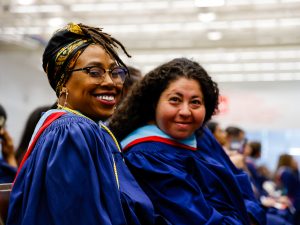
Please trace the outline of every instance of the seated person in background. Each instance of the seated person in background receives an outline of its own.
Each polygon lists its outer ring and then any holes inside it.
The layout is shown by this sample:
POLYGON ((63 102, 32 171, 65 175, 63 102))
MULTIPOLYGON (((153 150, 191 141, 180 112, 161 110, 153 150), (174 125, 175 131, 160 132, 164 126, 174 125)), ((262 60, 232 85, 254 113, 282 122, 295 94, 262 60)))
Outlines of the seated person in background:
POLYGON ((206 125, 208 128, 212 133, 216 139, 220 144, 221 146, 225 145, 226 141, 226 135, 225 131, 221 128, 220 124, 214 121, 210 121, 212 120, 208 121, 206 125))
POLYGON ((237 168, 242 169, 247 172, 247 165, 246 167, 245 157, 243 154, 244 149, 246 145, 247 141, 244 130, 238 127, 234 126, 230 126, 225 129, 225 143, 223 146, 223 148, 233 163, 237 168))
POLYGON ((228 184, 227 183, 229 191, 234 189, 232 187, 238 186, 239 190, 235 192, 237 196, 241 194, 246 206, 247 211, 251 219, 251 224, 259 224, 261 225, 266 224, 266 213, 263 206, 261 204, 255 197, 249 177, 247 173, 243 170, 236 167, 233 163, 231 158, 226 153, 223 148, 218 141, 211 132, 209 128, 203 126, 203 129, 199 130, 197 138, 197 145, 199 150, 199 154, 208 161, 222 168, 229 173, 231 173, 235 180, 228 184))
POLYGON ((7 116, 6 112, 3 107, 3 106, 0 105, 0 183, 9 183, 13 182, 14 179, 17 171, 17 162, 15 157, 14 146, 13 141, 6 128, 5 127, 7 116))
MULTIPOLYGON (((290 212, 288 208, 290 203, 286 197, 280 195, 278 196, 270 195, 264 187, 263 184, 266 181, 264 177, 259 173, 258 168, 255 161, 261 157, 261 143, 258 141, 251 141, 246 144, 243 153, 246 160, 247 171, 251 180, 254 191, 256 195, 256 198, 260 200, 262 204, 266 207, 267 212, 267 216, 271 216, 274 218, 276 217, 279 222, 280 218, 284 219, 286 225, 291 220, 290 216, 290 212)), ((279 224, 274 222, 273 222, 273 224, 279 224)))
POLYGON ((263 185, 262 187, 263 181, 263 177, 258 173, 256 164, 256 160, 260 158, 261 156, 261 143, 257 141, 251 141, 247 143, 244 149, 243 154, 245 158, 246 162, 246 164, 250 177, 257 191, 258 198, 263 195, 266 195, 265 191, 263 189, 263 185))
POLYGON ((241 191, 233 175, 223 167, 207 160, 201 154, 202 149, 197 149, 196 133, 211 117, 213 113, 217 108, 219 92, 217 85, 198 63, 184 58, 177 58, 160 66, 146 74, 143 78, 132 90, 131 94, 112 116, 109 125, 122 145, 126 163, 143 189, 152 201, 157 212, 172 224, 185 224, 189 225, 210 224, 251 224, 247 213, 241 191))
POLYGON ((17 163, 15 158, 13 141, 5 127, 7 116, 4 106, 0 105, 0 225, 5 224, 4 222, 6 221, 8 207, 10 192, 10 188, 11 184, 16 176, 17 168, 17 163))
POLYGON ((293 217, 293 219, 294 225, 300 225, 300 181, 298 164, 296 160, 294 159, 292 155, 287 154, 283 154, 279 156, 279 157, 276 170, 275 173, 275 182, 276 180, 278 186, 283 192, 283 194, 287 196, 290 200, 294 208, 293 217))
POLYGON ((46 105, 48 106, 42 106, 38 107, 32 111, 27 120, 24 128, 23 131, 19 145, 16 151, 16 158, 19 166, 27 149, 31 138, 34 131, 36 125, 40 118, 41 118, 42 114, 43 113, 50 109, 51 109, 51 105, 46 105))
MULTIPOLYGON (((204 128, 204 129, 200 131, 197 139, 197 143, 198 147, 201 151, 199 151, 206 160, 217 165, 219 164, 220 167, 225 167, 224 170, 230 171, 236 179, 236 182, 239 187, 246 205, 247 210, 252 220, 252 224, 282 225, 290 225, 289 220, 287 212, 283 211, 269 210, 261 204, 254 194, 253 190, 253 186, 250 181, 250 178, 247 171, 240 169, 235 166, 218 141, 214 137, 208 128, 204 128)), ((231 189, 230 185, 228 189, 231 189)), ((272 200, 272 205, 274 202, 272 200)))
POLYGON ((130 94, 132 88, 135 83, 142 79, 142 74, 140 70, 132 66, 127 66, 128 70, 130 76, 126 77, 126 80, 124 81, 122 93, 122 96, 121 103, 123 99, 124 98, 129 94, 130 94))

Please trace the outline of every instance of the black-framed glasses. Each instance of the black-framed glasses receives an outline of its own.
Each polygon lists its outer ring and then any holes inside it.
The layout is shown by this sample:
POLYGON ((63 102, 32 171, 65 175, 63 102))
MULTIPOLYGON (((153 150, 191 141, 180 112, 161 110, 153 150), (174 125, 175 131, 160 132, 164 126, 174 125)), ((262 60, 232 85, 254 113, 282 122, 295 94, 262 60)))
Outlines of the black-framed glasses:
POLYGON ((128 74, 128 72, 126 68, 120 67, 115 67, 112 69, 105 69, 99 66, 89 66, 91 67, 77 68, 79 69, 69 70, 69 72, 82 71, 94 78, 104 78, 106 71, 110 76, 110 77, 114 82, 118 83, 122 83, 124 82, 126 77, 128 74))

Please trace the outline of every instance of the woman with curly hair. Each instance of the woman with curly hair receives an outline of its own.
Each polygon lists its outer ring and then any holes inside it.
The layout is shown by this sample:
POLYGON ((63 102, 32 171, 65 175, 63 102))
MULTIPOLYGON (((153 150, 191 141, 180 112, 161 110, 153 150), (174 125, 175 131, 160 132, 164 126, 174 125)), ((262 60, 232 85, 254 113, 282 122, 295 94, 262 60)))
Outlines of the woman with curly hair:
POLYGON ((127 97, 111 118, 109 126, 121 143, 126 163, 137 180, 152 202, 156 211, 172 224, 196 224, 250 224, 244 202, 235 180, 230 172, 224 171, 213 163, 206 161, 200 154, 201 149, 197 149, 197 134, 217 109, 219 93, 217 85, 206 72, 197 62, 184 58, 177 58, 164 64, 149 72, 132 90, 131 95, 127 97))

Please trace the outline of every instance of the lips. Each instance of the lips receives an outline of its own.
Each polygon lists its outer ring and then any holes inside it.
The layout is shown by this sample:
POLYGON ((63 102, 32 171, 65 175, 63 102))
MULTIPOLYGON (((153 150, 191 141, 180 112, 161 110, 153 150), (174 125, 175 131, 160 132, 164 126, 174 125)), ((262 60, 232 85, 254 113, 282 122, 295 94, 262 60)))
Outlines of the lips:
POLYGON ((106 105, 112 106, 116 104, 116 99, 114 94, 99 94, 95 95, 97 100, 101 103, 101 104, 106 105))
POLYGON ((187 125, 191 123, 192 122, 176 122, 174 123, 180 124, 187 125))

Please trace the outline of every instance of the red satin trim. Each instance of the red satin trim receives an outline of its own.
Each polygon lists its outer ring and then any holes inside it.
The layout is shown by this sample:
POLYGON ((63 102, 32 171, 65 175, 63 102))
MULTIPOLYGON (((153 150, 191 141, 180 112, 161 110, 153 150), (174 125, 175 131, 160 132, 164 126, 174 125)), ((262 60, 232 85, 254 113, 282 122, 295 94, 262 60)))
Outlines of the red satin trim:
POLYGON ((124 147, 123 151, 127 151, 130 147, 143 142, 153 142, 151 141, 165 143, 173 146, 183 148, 189 150, 196 151, 197 149, 197 148, 186 145, 169 139, 157 136, 147 136, 149 137, 140 138, 135 140, 131 142, 126 146, 124 147))
POLYGON ((19 167, 15 178, 13 183, 13 185, 20 171, 23 166, 23 165, 30 155, 38 139, 44 130, 55 120, 60 117, 64 114, 66 114, 66 112, 57 112, 48 116, 48 117, 44 122, 35 136, 24 156, 19 167))

